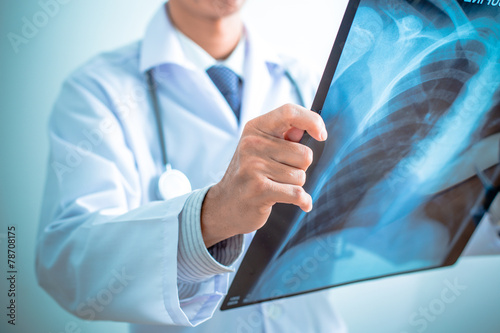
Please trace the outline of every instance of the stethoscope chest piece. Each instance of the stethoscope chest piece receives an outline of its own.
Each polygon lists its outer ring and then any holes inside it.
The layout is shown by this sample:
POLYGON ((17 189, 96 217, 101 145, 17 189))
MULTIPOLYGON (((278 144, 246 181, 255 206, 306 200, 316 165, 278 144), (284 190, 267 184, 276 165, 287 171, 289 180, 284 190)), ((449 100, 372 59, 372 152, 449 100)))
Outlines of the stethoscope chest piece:
POLYGON ((164 200, 168 200, 191 192, 191 185, 189 180, 185 174, 178 170, 172 168, 167 164, 166 171, 161 174, 158 181, 158 194, 160 198, 164 200))

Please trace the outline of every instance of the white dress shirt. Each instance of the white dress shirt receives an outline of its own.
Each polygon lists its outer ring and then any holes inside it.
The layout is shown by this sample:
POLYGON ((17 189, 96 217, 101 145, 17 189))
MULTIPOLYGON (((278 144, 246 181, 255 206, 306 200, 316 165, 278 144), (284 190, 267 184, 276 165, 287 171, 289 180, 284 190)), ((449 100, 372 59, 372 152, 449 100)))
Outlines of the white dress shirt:
POLYGON ((201 71, 205 71, 215 65, 222 65, 227 67, 237 74, 242 79, 244 79, 245 53, 246 38, 244 32, 242 37, 235 48, 226 60, 216 60, 202 48, 177 29, 175 29, 176 34, 184 54, 185 58, 201 71))

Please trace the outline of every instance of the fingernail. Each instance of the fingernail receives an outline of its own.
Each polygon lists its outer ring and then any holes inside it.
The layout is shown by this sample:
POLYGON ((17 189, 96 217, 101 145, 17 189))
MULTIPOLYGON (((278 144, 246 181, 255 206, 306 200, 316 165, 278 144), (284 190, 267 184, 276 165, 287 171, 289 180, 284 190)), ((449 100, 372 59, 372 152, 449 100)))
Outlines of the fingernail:
POLYGON ((326 130, 325 128, 321 133, 321 138, 323 141, 327 139, 328 135, 327 131, 326 130))

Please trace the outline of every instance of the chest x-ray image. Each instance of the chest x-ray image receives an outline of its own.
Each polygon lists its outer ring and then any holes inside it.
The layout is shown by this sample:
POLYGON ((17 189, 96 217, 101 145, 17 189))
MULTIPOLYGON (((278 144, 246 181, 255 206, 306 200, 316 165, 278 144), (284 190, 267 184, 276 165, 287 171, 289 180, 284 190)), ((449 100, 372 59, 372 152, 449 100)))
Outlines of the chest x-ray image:
POLYGON ((313 197, 314 209, 309 214, 284 204, 275 208, 266 226, 258 232, 235 278, 223 308, 230 308, 363 280, 449 265, 455 262, 493 199, 500 184, 499 150, 500 134, 500 5, 498 0, 363 0, 350 2, 312 109, 320 112, 327 126, 330 138, 324 143, 308 142, 314 152, 315 161, 309 170, 305 188, 313 197))

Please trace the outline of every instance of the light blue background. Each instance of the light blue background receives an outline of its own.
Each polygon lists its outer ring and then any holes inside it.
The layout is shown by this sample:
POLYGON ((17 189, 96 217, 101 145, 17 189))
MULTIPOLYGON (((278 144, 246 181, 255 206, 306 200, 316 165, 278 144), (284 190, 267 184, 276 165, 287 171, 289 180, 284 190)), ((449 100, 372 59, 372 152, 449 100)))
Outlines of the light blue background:
MULTIPOLYGON (((34 248, 48 152, 48 143, 46 129, 48 117, 62 81, 72 70, 97 53, 117 47, 140 38, 150 17, 163 1, 157 0, 106 0, 96 1, 70 0, 59 9, 27 44, 21 44, 16 54, 6 35, 11 32, 21 35, 24 16, 30 21, 41 8, 37 0, 1 0, 0 5, 0 92, 0 268, 2 272, 0 302, 0 332, 15 332, 126 332, 126 324, 82 321, 65 312, 37 285, 34 273, 34 248), (7 324, 6 259, 7 250, 6 235, 7 225, 17 225, 17 265, 19 271, 17 285, 17 323, 15 327, 7 324)), ((418 332, 415 326, 409 325, 409 318, 422 307, 427 307, 441 297, 447 279, 452 282, 456 279, 467 288, 432 321, 428 321, 425 332, 500 332, 500 256, 461 260, 459 264, 451 268, 391 278, 333 289, 325 292, 334 299, 352 333, 376 332, 418 332)), ((244 14, 266 38, 286 51, 295 55, 321 70, 325 63, 345 6, 345 0, 249 0, 244 14)))

